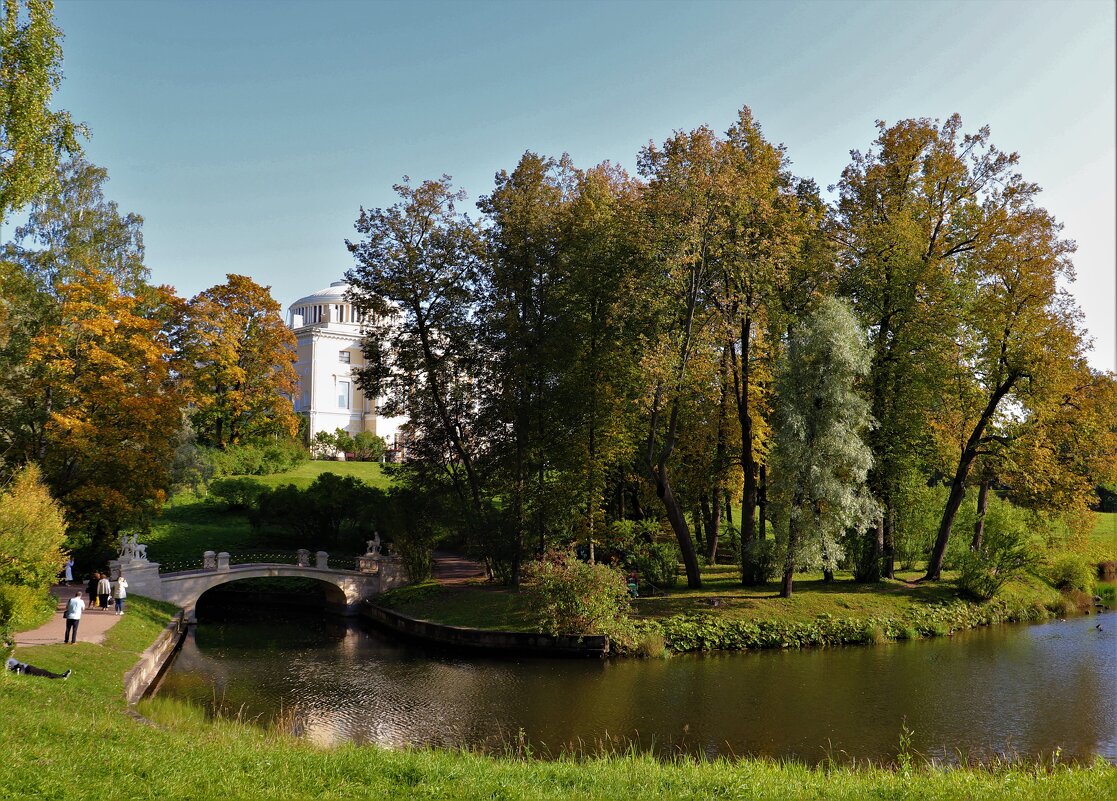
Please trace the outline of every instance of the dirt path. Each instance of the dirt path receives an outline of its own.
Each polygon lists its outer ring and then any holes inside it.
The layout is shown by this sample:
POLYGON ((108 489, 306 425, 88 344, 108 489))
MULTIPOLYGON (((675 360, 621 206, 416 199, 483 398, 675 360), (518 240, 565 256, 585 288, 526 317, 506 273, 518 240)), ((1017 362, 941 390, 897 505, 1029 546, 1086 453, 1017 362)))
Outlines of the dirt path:
MULTIPOLYGON (((15 646, 35 646, 62 643, 65 632, 65 622, 62 615, 66 603, 76 590, 82 589, 82 600, 87 600, 84 589, 75 585, 70 586, 56 585, 51 588, 51 592, 58 601, 54 615, 48 622, 36 629, 16 634, 13 639, 15 646)), ((106 632, 120 620, 111 607, 107 610, 91 609, 87 607, 83 613, 78 629, 78 641, 99 644, 104 641, 106 632)), ((127 601, 124 607, 127 611, 127 601)))
POLYGON ((486 579, 486 572, 483 564, 472 560, 460 554, 441 551, 435 551, 432 558, 432 577, 441 584, 449 585, 462 584, 473 579, 486 579))

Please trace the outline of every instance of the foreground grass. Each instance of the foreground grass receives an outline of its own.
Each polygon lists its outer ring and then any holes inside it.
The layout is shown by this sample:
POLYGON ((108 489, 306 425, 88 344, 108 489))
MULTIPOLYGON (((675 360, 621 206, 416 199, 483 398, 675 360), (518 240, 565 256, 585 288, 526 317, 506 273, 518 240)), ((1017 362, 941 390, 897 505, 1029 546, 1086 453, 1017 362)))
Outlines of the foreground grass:
POLYGON ((18 650, 18 657, 55 670, 74 669, 66 682, 5 674, 0 679, 0 755, 0 798, 82 799, 121 798, 200 799, 406 798, 411 799, 695 799, 718 798, 817 799, 999 799, 1050 801, 1111 798, 1117 793, 1117 769, 1100 761, 1086 767, 1000 764, 985 768, 936 768, 916 757, 894 769, 829 765, 817 768, 759 760, 665 763, 637 754, 539 761, 513 754, 504 757, 431 750, 392 750, 347 746, 326 751, 260 728, 229 722, 207 723, 199 711, 160 701, 144 708, 164 723, 155 729, 124 714, 121 677, 170 616, 168 607, 135 597, 128 613, 109 633, 105 645, 50 646, 18 650))

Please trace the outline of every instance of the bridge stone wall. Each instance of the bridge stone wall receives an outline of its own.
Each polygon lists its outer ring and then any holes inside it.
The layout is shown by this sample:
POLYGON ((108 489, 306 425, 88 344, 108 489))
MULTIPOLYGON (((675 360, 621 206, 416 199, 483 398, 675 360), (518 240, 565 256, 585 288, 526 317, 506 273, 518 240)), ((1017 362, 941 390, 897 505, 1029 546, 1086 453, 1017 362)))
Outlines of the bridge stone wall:
POLYGON ((188 622, 196 622, 195 609, 199 598, 207 591, 223 584, 244 579, 271 577, 297 577, 315 579, 331 586, 326 596, 339 613, 352 616, 358 614, 361 601, 407 583, 406 571, 398 557, 380 556, 366 560, 367 569, 361 571, 332 569, 327 566, 327 554, 320 552, 314 566, 271 563, 257 563, 230 565, 228 553, 218 554, 214 566, 196 570, 160 574, 156 563, 145 560, 114 560, 110 562, 110 570, 114 578, 123 573, 129 584, 129 592, 165 601, 181 607, 188 622))

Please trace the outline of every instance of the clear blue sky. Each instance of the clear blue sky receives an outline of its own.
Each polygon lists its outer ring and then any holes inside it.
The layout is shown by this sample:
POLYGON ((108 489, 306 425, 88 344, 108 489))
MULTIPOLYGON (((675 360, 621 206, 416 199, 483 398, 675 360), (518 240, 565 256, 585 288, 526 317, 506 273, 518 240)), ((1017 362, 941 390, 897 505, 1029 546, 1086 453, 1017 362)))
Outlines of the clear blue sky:
POLYGON ((724 131, 744 103, 751 106, 769 139, 786 144, 795 171, 825 186, 836 181, 851 149, 869 148, 876 120, 961 113, 969 131, 988 123, 998 147, 1019 152, 1024 176, 1045 188, 1042 201, 1078 243, 1076 293, 1097 346, 1091 361, 1097 368, 1117 369, 1115 306, 1115 116, 1115 3, 1111 0, 982 2, 533 2, 115 2, 57 0, 56 19, 65 32, 65 81, 57 103, 92 128, 86 155, 110 171, 109 197, 146 218, 147 261, 155 279, 189 296, 238 271, 270 286, 284 305, 339 278, 351 263, 344 245, 360 208, 392 204, 391 185, 406 173, 416 180, 448 173, 475 198, 490 191, 495 171, 512 168, 525 149, 553 156, 568 151, 580 167, 610 159, 632 170, 640 146, 703 123, 724 131))

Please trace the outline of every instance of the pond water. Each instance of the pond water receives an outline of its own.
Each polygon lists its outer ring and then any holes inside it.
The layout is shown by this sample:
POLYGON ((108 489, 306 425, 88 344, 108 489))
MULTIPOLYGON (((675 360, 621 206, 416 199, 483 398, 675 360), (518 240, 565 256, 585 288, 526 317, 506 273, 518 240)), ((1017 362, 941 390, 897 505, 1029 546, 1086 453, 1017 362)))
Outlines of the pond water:
POLYGON ((392 747, 410 744, 501 750, 524 740, 543 757, 573 749, 592 753, 603 745, 621 749, 633 744, 660 754, 683 752, 704 757, 760 755, 817 762, 826 758, 888 760, 895 758, 904 726, 911 732, 911 748, 924 755, 952 762, 1008 755, 1088 760, 1099 754, 1117 763, 1117 613, 1032 625, 1000 626, 932 640, 833 649, 679 656, 661 660, 569 660, 469 657, 403 643, 355 621, 326 617, 317 612, 239 610, 201 624, 190 634, 157 692, 264 724, 278 723, 323 746, 346 741, 392 747))

